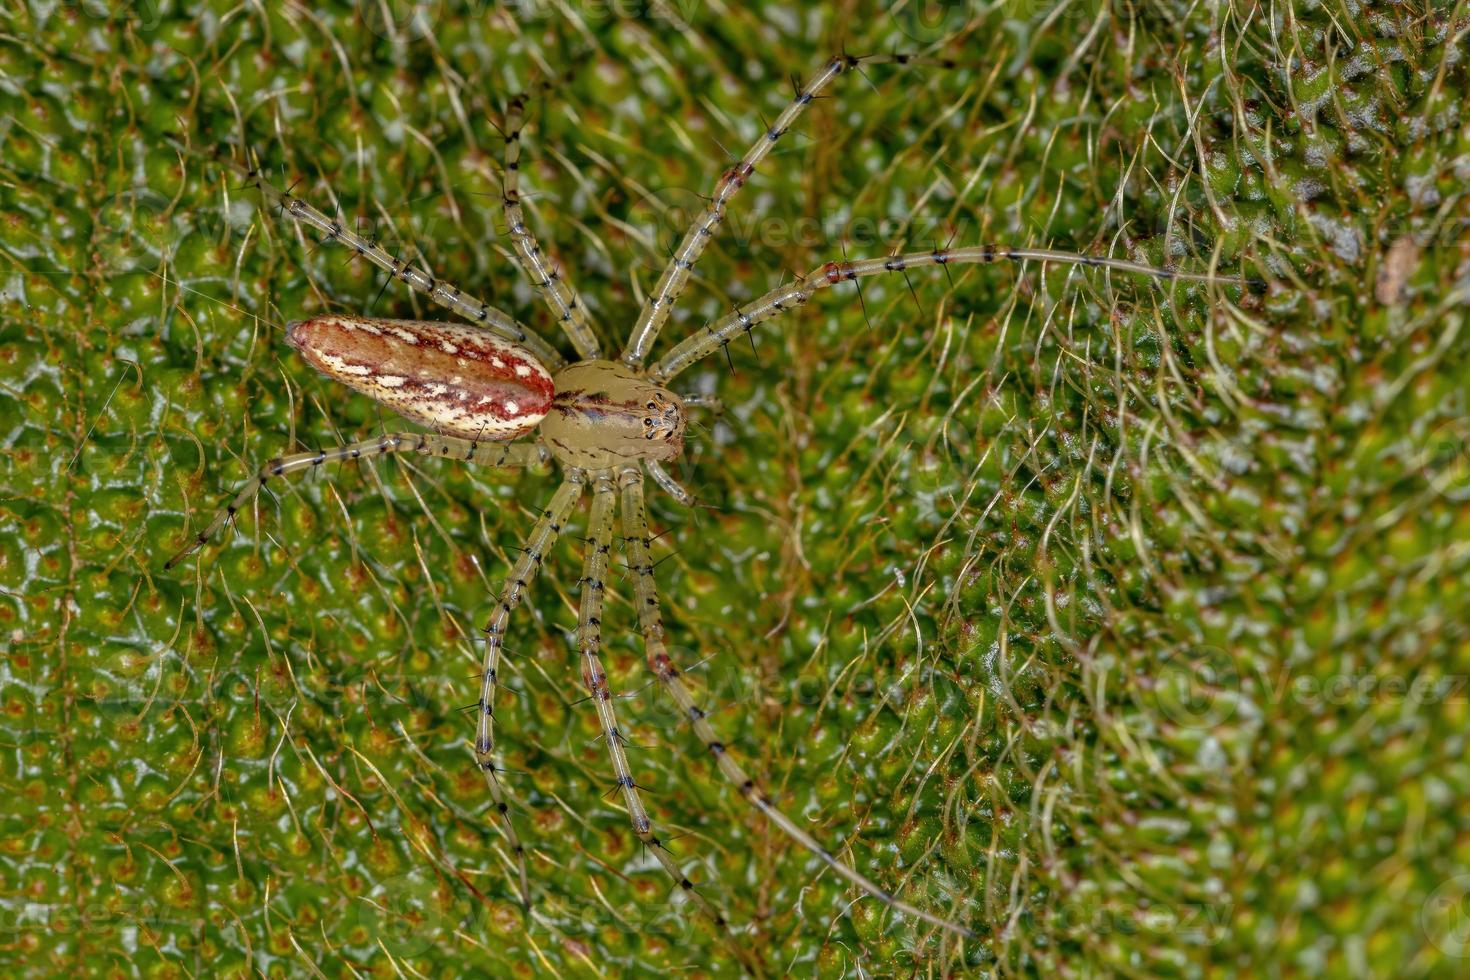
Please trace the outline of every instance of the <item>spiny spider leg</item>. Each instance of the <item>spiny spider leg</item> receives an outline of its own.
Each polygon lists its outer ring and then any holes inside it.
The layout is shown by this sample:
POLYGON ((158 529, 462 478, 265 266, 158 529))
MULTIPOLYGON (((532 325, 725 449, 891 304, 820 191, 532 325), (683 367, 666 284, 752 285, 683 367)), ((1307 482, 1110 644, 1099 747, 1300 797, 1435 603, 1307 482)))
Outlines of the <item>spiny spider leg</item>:
POLYGON ((531 443, 478 442, 461 438, 421 433, 390 433, 376 438, 342 445, 334 448, 288 455, 270 460, 238 492, 230 504, 217 511, 210 523, 185 546, 165 563, 164 570, 170 569, 209 540, 227 521, 254 499, 269 480, 338 460, 363 458, 398 452, 412 452, 505 468, 527 467, 546 461, 548 455, 539 445, 531 443))
POLYGON ((506 577, 498 604, 483 631, 486 639, 476 737, 474 745, 477 765, 484 773, 497 811, 501 816, 507 837, 518 865, 522 903, 526 908, 530 908, 530 890, 524 849, 514 829, 507 804, 496 776, 493 731, 493 705, 499 662, 509 618, 542 566, 546 554, 554 544, 563 525, 582 493, 584 478, 580 471, 568 469, 565 479, 535 525, 518 559, 506 577))
POLYGON ((928 59, 906 54, 855 56, 840 54, 831 59, 794 97, 777 118, 733 168, 723 174, 703 212, 687 232, 642 308, 631 332, 622 359, 630 365, 641 365, 649 352, 719 223, 723 221, 728 204, 802 112, 833 79, 848 70, 865 63, 930 64, 953 67, 953 62, 942 59, 928 59))
POLYGON ((259 189, 270 206, 279 208, 297 221, 323 231, 328 239, 340 242, 374 264, 442 306, 506 339, 522 344, 553 372, 567 363, 560 353, 532 329, 508 314, 393 255, 375 242, 365 238, 346 228, 340 220, 329 218, 304 200, 278 188, 267 180, 257 169, 246 169, 228 158, 219 157, 223 162, 245 178, 247 185, 259 189))
POLYGON ((650 553, 650 539, 645 510, 642 474, 634 467, 619 471, 622 500, 623 531, 630 564, 636 575, 636 602, 648 665, 676 702, 681 713, 691 721, 697 736, 713 755, 722 774, 740 791, 741 797, 795 841, 821 859, 832 871, 889 907, 965 937, 976 936, 970 929, 898 899, 831 853, 776 806, 735 761, 706 718, 706 713, 698 706, 667 650, 650 553))
POLYGON ((511 100, 506 117, 503 210, 509 233, 520 263, 532 284, 551 310, 582 359, 600 358, 600 348, 579 298, 563 273, 549 263, 537 240, 526 224, 519 191, 519 170, 526 95, 522 93, 511 100))
POLYGON ((746 954, 729 932, 726 918, 694 887, 658 836, 653 831, 651 821, 640 797, 625 750, 625 739, 618 725, 613 705, 614 695, 608 686, 607 675, 599 656, 603 599, 615 516, 616 490, 611 473, 601 473, 596 477, 588 524, 588 537, 579 601, 578 639, 582 660, 582 677, 598 713, 602 733, 634 832, 641 842, 650 849, 667 872, 717 928, 726 944, 744 961, 746 954))
POLYGON ((987 245, 899 254, 850 262, 829 262, 802 278, 764 294, 677 344, 648 372, 651 379, 662 384, 763 321, 770 319, 806 302, 816 291, 856 279, 915 267, 1033 260, 1112 269, 1170 281, 1177 280, 1260 286, 1259 281, 1230 279, 1205 273, 1188 273, 1119 259, 1105 258, 1047 249, 987 245))

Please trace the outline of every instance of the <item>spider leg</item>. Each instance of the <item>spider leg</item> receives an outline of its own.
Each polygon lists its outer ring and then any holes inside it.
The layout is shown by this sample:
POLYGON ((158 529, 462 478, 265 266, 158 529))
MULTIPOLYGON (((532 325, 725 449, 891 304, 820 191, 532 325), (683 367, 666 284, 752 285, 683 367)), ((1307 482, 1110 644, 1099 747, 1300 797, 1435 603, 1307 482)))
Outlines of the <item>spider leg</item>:
POLYGON ((662 840, 654 833, 649 815, 640 797, 625 750, 625 738, 618 725, 613 704, 615 696, 608 686, 607 675, 599 656, 604 592, 615 516, 617 495, 611 472, 604 472, 596 476, 588 525, 588 537, 579 602, 578 639, 582 662, 582 678, 598 713, 603 736, 634 832, 684 892, 712 922, 738 957, 745 961, 747 955, 728 931, 727 920, 695 887, 675 861, 662 840))
POLYGON ((692 507, 695 500, 694 495, 679 483, 665 468, 659 461, 650 458, 644 461, 648 471, 660 488, 671 495, 680 503, 687 507, 692 507))
POLYGON ((564 274, 550 263, 535 237, 526 224, 519 191, 519 166, 526 94, 520 94, 511 101, 506 117, 503 210, 510 236, 521 265, 534 287, 557 318, 563 330, 583 360, 600 358, 600 349, 583 306, 564 274))
POLYGON ((633 467, 619 472, 619 483, 622 491, 623 529, 630 563, 637 575, 636 598, 648 666, 676 702, 682 714, 690 720, 698 737, 712 754, 721 773, 738 789, 743 799, 795 841, 822 860, 832 871, 889 907, 971 939, 975 934, 968 928, 900 900, 830 852, 775 805, 736 762, 707 719, 706 713, 698 706, 667 650, 650 554, 650 538, 646 519, 642 475, 633 467))
POLYGON ((1206 273, 1190 273, 1123 260, 1047 249, 987 245, 899 254, 850 262, 830 262, 791 283, 771 290, 675 345, 648 373, 655 382, 664 384, 702 358, 727 346, 735 338, 759 324, 807 302, 816 291, 863 277, 898 272, 917 267, 1033 260, 1038 261, 1109 269, 1151 277, 1163 281, 1191 281, 1224 284, 1236 283, 1246 286, 1260 286, 1257 280, 1232 279, 1206 273))
POLYGON ((796 93, 777 118, 745 153, 735 166, 722 175, 702 213, 687 232, 642 308, 631 332, 622 358, 626 363, 637 366, 642 364, 717 227, 723 220, 730 201, 751 177, 757 167, 805 109, 836 77, 863 64, 880 63, 910 64, 924 62, 950 66, 949 61, 924 59, 904 54, 875 55, 860 57, 844 54, 835 55, 796 93))
POLYGON ((498 603, 483 631, 486 639, 476 737, 474 747, 477 765, 485 775, 496 810, 500 816, 508 841, 517 861, 522 902, 528 909, 530 905, 529 882, 524 849, 514 828, 504 794, 496 776, 497 768, 494 761, 493 706, 500 657, 509 618, 531 584, 583 489, 583 478, 580 472, 571 469, 534 526, 518 559, 506 577, 498 603))
POLYGON ((722 415, 726 409, 723 402, 718 396, 711 394, 694 393, 679 396, 686 407, 702 408, 715 415, 722 415))
POLYGON ((224 163, 244 177, 248 186, 258 188, 270 207, 276 207, 296 221, 324 232, 328 239, 339 242, 433 301, 453 311, 472 323, 480 324, 500 336, 520 344, 530 350, 553 372, 567 363, 560 353, 530 328, 504 312, 413 265, 396 257, 374 241, 365 238, 346 227, 341 220, 330 218, 304 200, 278 188, 264 178, 258 169, 249 169, 222 157, 224 163))
POLYGON ((453 437, 422 433, 390 433, 373 439, 350 443, 329 449, 293 454, 269 460, 238 492, 229 504, 216 512, 209 524, 166 562, 163 569, 170 569, 204 544, 227 522, 249 503, 270 480, 338 460, 362 458, 401 452, 412 452, 505 468, 527 467, 545 461, 547 454, 543 448, 533 443, 479 442, 453 437))

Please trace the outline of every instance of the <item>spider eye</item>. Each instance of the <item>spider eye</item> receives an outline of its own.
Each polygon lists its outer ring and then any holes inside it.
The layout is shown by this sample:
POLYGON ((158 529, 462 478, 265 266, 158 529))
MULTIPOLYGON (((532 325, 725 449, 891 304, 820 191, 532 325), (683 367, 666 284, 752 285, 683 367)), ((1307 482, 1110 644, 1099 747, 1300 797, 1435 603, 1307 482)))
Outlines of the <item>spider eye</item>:
POLYGON ((653 400, 649 400, 646 406, 648 410, 653 411, 657 409, 657 403, 653 400))
POLYGON ((650 431, 645 434, 645 439, 650 440, 654 439, 654 432, 650 431))
POLYGON ((643 420, 643 424, 645 428, 649 428, 653 425, 653 420, 649 418, 645 417, 643 420))

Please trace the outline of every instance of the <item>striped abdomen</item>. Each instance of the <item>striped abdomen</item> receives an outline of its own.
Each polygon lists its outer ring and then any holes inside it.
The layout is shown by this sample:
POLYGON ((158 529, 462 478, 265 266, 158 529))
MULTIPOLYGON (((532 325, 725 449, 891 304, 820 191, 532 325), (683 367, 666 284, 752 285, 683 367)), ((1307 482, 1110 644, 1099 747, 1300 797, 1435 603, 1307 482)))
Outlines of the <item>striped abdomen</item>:
POLYGON ((551 376, 540 362, 525 349, 473 326, 446 323, 326 315, 288 324, 286 339, 316 370, 395 410, 402 416, 450 435, 471 439, 506 441, 534 430, 550 408, 554 391, 551 376))

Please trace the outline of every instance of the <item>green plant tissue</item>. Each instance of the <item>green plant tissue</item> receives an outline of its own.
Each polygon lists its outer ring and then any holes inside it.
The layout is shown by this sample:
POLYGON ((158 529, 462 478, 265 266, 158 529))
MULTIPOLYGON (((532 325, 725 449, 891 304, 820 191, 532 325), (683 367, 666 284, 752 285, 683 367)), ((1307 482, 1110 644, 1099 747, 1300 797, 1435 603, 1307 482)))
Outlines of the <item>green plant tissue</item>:
POLYGON ((750 807, 646 668, 628 560, 615 541, 603 620, 604 658, 634 774, 661 837, 754 967, 797 976, 1458 976, 1470 971, 1470 595, 1470 136, 1467 2, 772 0, 364 0, 360 3, 12 0, 0 6, 0 950, 5 976, 736 976, 742 965, 631 830, 581 672, 576 636, 586 495, 510 624, 494 721, 511 817, 526 847, 533 906, 521 908, 515 859, 471 753, 484 620, 560 476, 554 465, 519 474, 408 454, 332 465, 277 482, 178 568, 162 566, 267 459, 405 428, 392 412, 317 375, 285 344, 285 323, 324 311, 415 319, 453 318, 351 252, 271 209, 224 160, 250 164, 366 237, 571 347, 515 260, 501 207, 505 107, 529 91, 520 175, 528 222, 614 357, 680 239, 726 173, 833 54, 916 53, 914 64, 868 62, 832 81, 743 186, 659 339, 655 355, 773 287, 832 261, 991 243, 1060 249, 1218 275, 1209 285, 1037 261, 927 267, 835 285, 694 366, 673 387, 721 397, 723 413, 696 409, 676 477, 697 495, 692 509, 648 484, 657 578, 670 649, 727 746, 794 822, 898 898, 974 930, 963 940, 867 898, 750 807))

